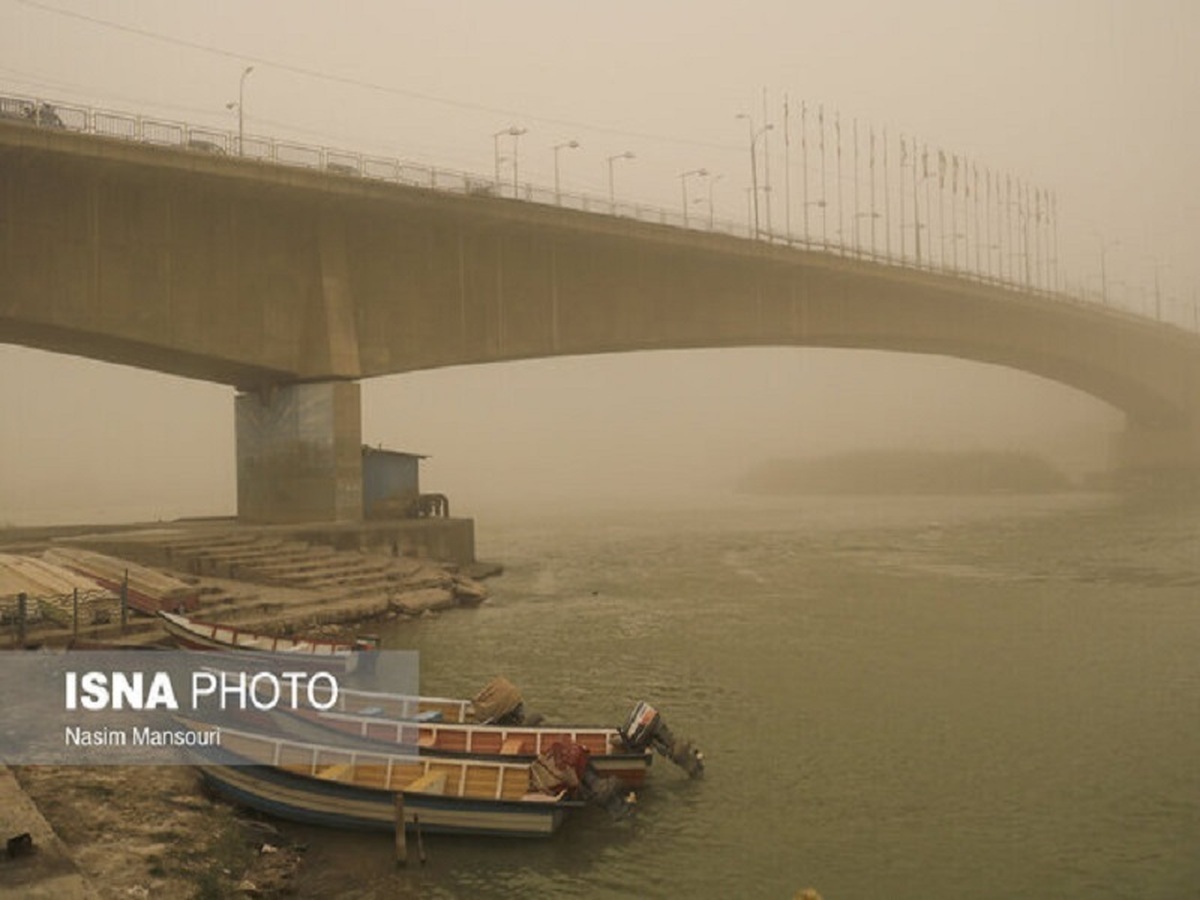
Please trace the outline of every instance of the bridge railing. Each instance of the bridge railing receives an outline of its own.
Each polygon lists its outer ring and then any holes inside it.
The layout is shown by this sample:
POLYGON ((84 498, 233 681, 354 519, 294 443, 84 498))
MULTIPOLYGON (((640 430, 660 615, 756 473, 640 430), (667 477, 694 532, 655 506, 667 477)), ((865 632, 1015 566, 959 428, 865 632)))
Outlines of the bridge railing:
POLYGON ((517 183, 468 172, 424 165, 396 158, 371 156, 343 149, 310 145, 258 135, 245 135, 193 125, 189 123, 51 101, 39 97, 5 96, 0 97, 0 120, 17 120, 36 127, 55 128, 200 153, 237 156, 263 163, 320 170, 339 177, 371 179, 460 194, 505 198, 672 227, 727 235, 815 252, 863 260, 881 265, 937 273, 1063 302, 1102 304, 1116 312, 1200 332, 1200 307, 1172 301, 1156 303, 1153 317, 1115 304, 1105 290, 1096 290, 1062 277, 1056 264, 1041 256, 1036 269, 1023 259, 1029 250, 995 262, 989 248, 986 266, 972 267, 967 253, 964 266, 947 265, 927 252, 923 259, 905 252, 893 253, 828 237, 799 236, 761 228, 756 230, 751 224, 714 217, 711 210, 696 214, 614 198, 551 189, 530 183, 517 183))

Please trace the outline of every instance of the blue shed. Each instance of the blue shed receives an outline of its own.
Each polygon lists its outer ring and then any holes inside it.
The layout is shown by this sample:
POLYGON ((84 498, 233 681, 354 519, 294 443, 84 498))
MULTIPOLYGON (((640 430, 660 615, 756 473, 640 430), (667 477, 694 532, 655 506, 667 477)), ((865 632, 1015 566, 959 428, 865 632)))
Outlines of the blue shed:
POLYGON ((405 518, 416 515, 420 496, 419 473, 419 462, 427 457, 423 455, 363 446, 363 496, 364 518, 369 519, 405 518))

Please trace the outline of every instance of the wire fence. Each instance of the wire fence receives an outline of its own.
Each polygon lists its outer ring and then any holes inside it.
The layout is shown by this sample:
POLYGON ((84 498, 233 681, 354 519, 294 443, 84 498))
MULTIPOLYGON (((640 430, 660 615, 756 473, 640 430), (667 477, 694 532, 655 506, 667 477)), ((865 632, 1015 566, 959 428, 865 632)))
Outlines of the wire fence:
POLYGON ((938 274, 1063 302, 1102 305, 1116 313, 1200 333, 1200 305, 1154 295, 1151 315, 1142 302, 1135 306, 1112 296, 1103 281, 1099 290, 1089 287, 1087 281, 1064 276, 1055 259, 1042 259, 1032 266, 1028 247, 1021 265, 1008 264, 1008 272, 993 270, 991 251, 984 266, 977 249, 972 266, 970 253, 963 253, 963 265, 946 265, 944 247, 939 257, 879 251, 873 244, 865 246, 855 227, 853 243, 842 240, 843 229, 819 239, 755 227, 750 215, 746 223, 715 217, 710 206, 707 214, 688 214, 682 210, 601 197, 389 158, 372 156, 341 149, 304 144, 257 135, 246 135, 151 117, 51 101, 34 97, 0 96, 0 119, 211 155, 233 156, 269 164, 319 170, 338 177, 369 179, 459 194, 502 198, 688 230, 733 236, 763 243, 872 262, 876 264, 938 274))

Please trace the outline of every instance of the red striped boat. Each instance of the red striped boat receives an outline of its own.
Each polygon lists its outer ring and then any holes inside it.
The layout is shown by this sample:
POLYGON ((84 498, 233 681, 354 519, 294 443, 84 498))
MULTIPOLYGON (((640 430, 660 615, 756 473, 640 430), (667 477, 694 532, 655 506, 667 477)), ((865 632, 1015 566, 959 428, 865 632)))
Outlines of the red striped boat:
POLYGON ((178 645, 187 649, 209 651, 231 651, 239 653, 272 654, 284 658, 291 664, 298 664, 308 667, 332 668, 350 672, 362 668, 364 657, 369 661, 374 645, 367 642, 343 642, 330 640, 280 637, 243 630, 230 625, 202 622, 177 614, 159 611, 158 615, 168 633, 178 645))
POLYGON ((422 756, 486 759, 508 762, 530 762, 548 751, 553 744, 575 744, 587 749, 590 761, 599 776, 615 778, 625 787, 636 788, 643 785, 653 757, 650 748, 635 750, 628 747, 617 729, 599 726, 543 726, 468 724, 459 722, 421 721, 384 718, 379 716, 328 711, 301 707, 294 709, 279 709, 272 715, 275 725, 290 734, 306 739, 333 741, 336 734, 395 752, 401 746, 415 746, 422 756))

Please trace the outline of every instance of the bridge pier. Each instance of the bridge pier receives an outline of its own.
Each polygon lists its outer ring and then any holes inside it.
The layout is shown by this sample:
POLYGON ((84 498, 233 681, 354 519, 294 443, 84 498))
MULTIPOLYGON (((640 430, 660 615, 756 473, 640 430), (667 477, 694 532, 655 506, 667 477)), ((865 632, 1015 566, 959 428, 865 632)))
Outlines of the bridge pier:
POLYGON ((362 472, 361 392, 358 382, 340 381, 278 385, 239 394, 235 400, 238 512, 241 521, 263 523, 334 522, 360 521, 363 516, 362 472))
POLYGON ((1123 433, 1117 435, 1115 446, 1115 469, 1121 481, 1136 484, 1145 484, 1186 482, 1200 484, 1200 425, 1188 424, 1173 426, 1149 426, 1131 422, 1123 433))

